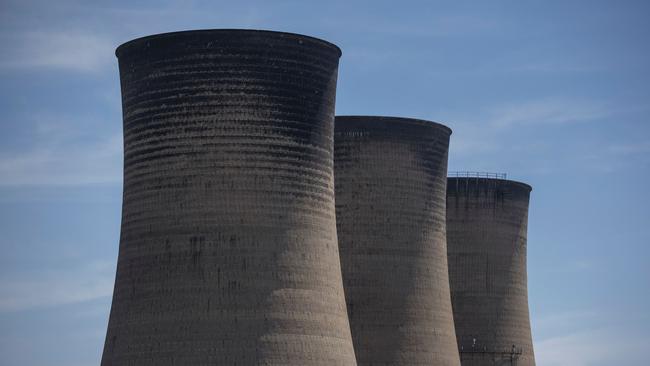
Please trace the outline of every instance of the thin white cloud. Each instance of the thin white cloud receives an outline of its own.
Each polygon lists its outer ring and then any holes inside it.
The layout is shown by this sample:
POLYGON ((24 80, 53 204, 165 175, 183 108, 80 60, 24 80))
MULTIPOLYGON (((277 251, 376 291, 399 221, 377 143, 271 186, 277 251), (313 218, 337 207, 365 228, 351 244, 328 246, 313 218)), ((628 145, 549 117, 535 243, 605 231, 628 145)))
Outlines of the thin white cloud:
POLYGON ((397 22, 393 19, 373 16, 368 13, 361 17, 349 17, 325 18, 321 23, 325 28, 334 31, 344 29, 370 35, 375 35, 413 38, 418 37, 428 38, 433 37, 487 34, 486 33, 501 28, 500 22, 496 19, 464 14, 444 14, 427 18, 425 22, 397 22))
MULTIPOLYGON (((550 139, 546 136, 551 133, 562 134, 564 130, 579 124, 579 128, 592 128, 591 124, 602 124, 614 119, 634 106, 612 108, 611 102, 577 98, 565 98, 550 96, 541 98, 507 103, 498 107, 476 109, 471 115, 464 111, 448 111, 445 120, 453 121, 451 125, 454 132, 451 137, 450 148, 450 169, 465 170, 477 165, 481 170, 500 171, 507 170, 529 175, 550 175, 569 168, 575 170, 575 166, 584 171, 588 170, 600 174, 612 174, 627 167, 630 155, 640 158, 650 155, 650 144, 646 141, 639 141, 632 143, 623 142, 611 145, 609 141, 605 143, 588 138, 568 145, 563 140, 550 139), (521 134, 531 134, 532 138, 521 140, 521 134)), ((576 263, 563 271, 583 271, 589 269, 590 263, 576 263)))
POLYGON ((616 154, 625 155, 629 155, 646 154, 650 153, 650 141, 641 141, 639 142, 634 142, 614 144, 609 147, 609 151, 616 154))
POLYGON ((37 147, 27 152, 7 154, 0 154, 0 186, 25 185, 74 185, 104 183, 116 183, 121 181, 122 162, 121 158, 122 148, 122 138, 118 135, 114 135, 94 144, 87 144, 80 146, 57 145, 44 147, 37 147))
POLYGON ((591 322, 599 316, 598 311, 586 309, 587 310, 576 311, 572 311, 555 313, 533 319, 533 323, 536 330, 543 332, 551 331, 559 329, 575 329, 585 323, 591 322))
POLYGON ((538 61, 538 60, 523 64, 517 64, 503 70, 503 71, 508 72, 541 73, 587 73, 599 71, 603 69, 603 67, 592 64, 576 63, 569 63, 564 60, 562 61, 546 57, 548 58, 543 61, 538 61))
POLYGON ((103 120, 119 120, 118 111, 109 111, 107 116, 81 115, 70 115, 42 112, 34 112, 21 118, 30 143, 13 146, 9 145, 0 147, 0 186, 49 185, 72 185, 118 183, 122 181, 122 154, 123 146, 121 133, 115 129, 120 125, 103 120))
POLYGON ((502 106, 491 111, 490 124, 492 127, 503 128, 518 125, 557 125, 580 122, 593 121, 607 117, 609 113, 605 105, 594 101, 575 100, 555 98, 547 98, 549 99, 532 100, 519 103, 502 106))
POLYGON ((490 141, 485 139, 462 136, 460 137, 453 137, 450 143, 450 155, 470 155, 493 152, 501 149, 499 145, 494 141, 490 141))
POLYGON ((116 64, 114 50, 119 44, 135 38, 151 34, 189 29, 213 28, 217 25, 224 28, 254 27, 259 29, 269 15, 252 6, 242 6, 234 15, 222 12, 206 11, 201 4, 185 1, 168 1, 155 7, 130 4, 99 4, 75 1, 51 2, 25 5, 22 1, 7 5, 7 11, 0 15, 0 20, 4 20, 7 30, 0 35, 0 44, 5 46, 0 56, 0 71, 8 71, 26 69, 62 70, 87 73, 102 72, 116 64), (40 13, 53 15, 44 19, 33 17, 31 8, 38 8, 40 13))
POLYGON ((0 277, 0 312, 12 312, 44 307, 48 307, 81 302, 111 295, 114 281, 114 262, 98 261, 81 266, 68 268, 64 270, 50 270, 25 273, 14 273, 0 277))
POLYGON ((553 147, 546 141, 529 141, 523 144, 508 140, 513 127, 521 127, 528 126, 536 128, 562 128, 565 124, 595 121, 608 117, 610 113, 605 103, 588 100, 563 99, 557 96, 511 103, 496 107, 476 111, 472 116, 463 115, 447 117, 455 122, 452 127, 453 131, 450 148, 453 154, 470 155, 493 153, 505 150, 509 150, 518 154, 529 151, 541 151, 553 147))
MULTIPOLYGON (((584 272, 588 272, 598 268, 600 264, 595 259, 591 258, 575 258, 571 260, 559 263, 552 267, 542 269, 542 271, 546 273, 561 273, 572 274, 584 272)), ((580 245, 584 245, 584 243, 573 243, 577 246, 580 245)))
POLYGON ((444 120, 452 121, 449 125, 453 132, 450 139, 450 159, 457 157, 466 157, 470 156, 473 158, 480 156, 488 155, 502 150, 504 146, 501 144, 499 132, 482 121, 485 111, 476 111, 473 115, 468 115, 463 111, 456 115, 452 112, 447 112, 450 116, 445 116, 444 120))
POLYGON ((33 32, 6 34, 2 36, 2 43, 9 45, 0 56, 0 68, 7 69, 42 68, 60 69, 84 72, 93 72, 100 71, 114 62, 114 57, 113 53, 115 42, 107 37, 83 31, 46 32, 33 32))
POLYGON ((535 349, 537 364, 547 366, 600 366, 623 365, 641 365, 647 362, 646 350, 650 340, 649 336, 631 333, 629 329, 603 328, 604 329, 589 330, 557 336, 536 342, 535 349))

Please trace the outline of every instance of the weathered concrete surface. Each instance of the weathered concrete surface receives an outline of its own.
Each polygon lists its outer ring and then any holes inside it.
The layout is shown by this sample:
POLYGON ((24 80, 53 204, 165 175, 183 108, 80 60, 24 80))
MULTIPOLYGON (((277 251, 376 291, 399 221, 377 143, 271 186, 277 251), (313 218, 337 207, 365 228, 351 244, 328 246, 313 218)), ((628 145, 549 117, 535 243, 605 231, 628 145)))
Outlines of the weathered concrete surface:
POLYGON ((335 221, 333 166, 333 120, 339 49, 330 43, 299 35, 259 31, 218 30, 170 33, 135 40, 118 47, 124 116, 124 191, 122 228, 115 288, 102 365, 240 365, 356 365, 343 294, 335 221))
POLYGON ((335 130, 335 170, 337 222, 345 291, 358 365, 412 365, 443 366, 460 364, 455 339, 449 289, 445 234, 445 203, 447 160, 450 128, 432 122, 408 119, 381 117, 336 117, 335 130))
POLYGON ((483 178, 449 178, 447 192, 447 233, 451 292, 458 345, 461 350, 461 361, 463 366, 511 365, 524 366, 535 366, 528 307, 526 262, 527 226, 529 198, 531 187, 522 183, 506 180, 483 178))

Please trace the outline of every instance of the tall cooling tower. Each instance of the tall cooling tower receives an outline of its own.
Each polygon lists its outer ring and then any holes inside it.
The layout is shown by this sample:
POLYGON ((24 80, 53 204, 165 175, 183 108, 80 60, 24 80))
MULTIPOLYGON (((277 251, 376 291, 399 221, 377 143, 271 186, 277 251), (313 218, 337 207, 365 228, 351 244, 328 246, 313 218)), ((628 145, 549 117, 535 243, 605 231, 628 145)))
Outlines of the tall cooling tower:
POLYGON ((335 220, 333 164, 333 140, 335 91, 340 50, 328 42, 300 35, 265 31, 227 30, 207 30, 161 34, 134 40, 118 47, 124 119, 124 186, 122 226, 116 279, 102 365, 239 365, 356 365, 342 286, 335 220))
POLYGON ((457 339, 463 366, 513 365, 524 366, 535 366, 528 306, 526 262, 528 205, 531 187, 523 183, 500 179, 469 177, 448 178, 447 201, 447 233, 450 280, 457 339))
POLYGON ((451 130, 443 125, 426 121, 401 118, 359 116, 355 117, 337 117, 335 125, 335 169, 337 222, 345 293, 358 365, 388 366, 415 365, 458 366, 459 359, 456 347, 449 288, 445 235, 445 197, 448 147, 451 130))

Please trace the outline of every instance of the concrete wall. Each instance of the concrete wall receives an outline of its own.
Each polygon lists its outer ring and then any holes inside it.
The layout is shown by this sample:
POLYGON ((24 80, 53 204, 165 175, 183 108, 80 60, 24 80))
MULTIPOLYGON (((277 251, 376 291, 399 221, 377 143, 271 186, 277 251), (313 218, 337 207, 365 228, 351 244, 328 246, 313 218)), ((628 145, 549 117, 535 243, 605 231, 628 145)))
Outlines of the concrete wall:
POLYGON ((335 166, 337 222, 345 291, 358 365, 434 365, 439 366, 460 365, 455 339, 449 290, 445 235, 445 200, 448 144, 451 131, 447 127, 427 121, 380 117, 337 117, 335 125, 335 166))
POLYGON ((525 184, 506 180, 482 178, 449 178, 447 192, 447 233, 450 281, 456 333, 463 366, 511 365, 526 366, 535 366, 529 317, 527 289, 526 258, 528 205, 531 187, 525 184))
POLYGON ((152 36, 128 42, 118 48, 124 119, 124 192, 122 226, 116 281, 102 365, 302 365, 356 365, 344 299, 335 223, 333 167, 333 119, 339 50, 335 45, 305 36, 272 32, 226 30, 182 32, 152 36))

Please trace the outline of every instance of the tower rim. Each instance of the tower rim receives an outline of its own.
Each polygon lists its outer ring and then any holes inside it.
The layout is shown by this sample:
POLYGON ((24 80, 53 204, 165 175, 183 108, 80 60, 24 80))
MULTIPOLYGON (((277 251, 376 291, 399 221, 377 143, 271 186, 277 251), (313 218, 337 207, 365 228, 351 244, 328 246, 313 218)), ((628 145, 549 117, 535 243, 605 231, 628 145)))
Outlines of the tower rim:
POLYGON ((392 116, 370 115, 335 115, 335 122, 344 124, 350 122, 366 122, 369 124, 382 124, 386 125, 390 124, 399 125, 397 124, 406 125, 412 125, 430 127, 444 131, 450 136, 453 132, 451 128, 439 122, 417 118, 392 116))
POLYGON ((450 181, 456 181, 463 182, 461 181, 486 182, 496 182, 501 184, 510 185, 521 188, 525 190, 529 193, 532 192, 532 186, 526 183, 519 181, 514 180, 497 178, 483 177, 463 177, 447 176, 448 183, 450 181))
POLYGON ((228 28, 220 28, 212 29, 206 28, 204 29, 194 29, 179 31, 166 32, 143 36, 125 42, 119 45, 115 50, 115 54, 118 59, 126 53, 129 48, 133 47, 143 42, 173 37, 180 37, 205 34, 226 34, 230 33, 237 34, 254 34, 274 36, 281 38, 290 38, 298 40, 305 40, 322 45, 335 51, 340 59, 342 53, 341 49, 335 44, 317 37, 310 36, 297 33, 260 29, 228 28))

